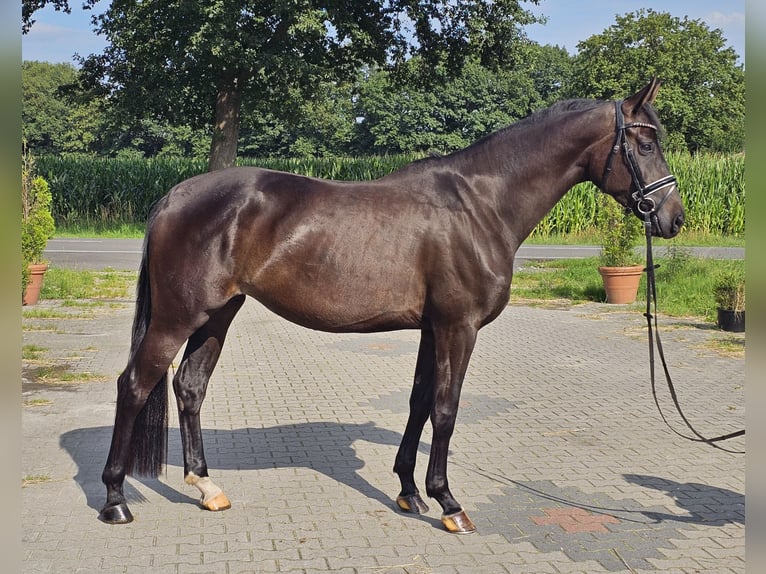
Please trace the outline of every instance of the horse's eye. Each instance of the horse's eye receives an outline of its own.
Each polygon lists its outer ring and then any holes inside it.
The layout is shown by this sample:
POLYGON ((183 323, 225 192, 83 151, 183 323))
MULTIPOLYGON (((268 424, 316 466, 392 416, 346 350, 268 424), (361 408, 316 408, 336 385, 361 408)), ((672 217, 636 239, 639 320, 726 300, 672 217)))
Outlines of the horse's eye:
POLYGON ((650 142, 639 143, 639 151, 644 154, 648 154, 653 152, 654 150, 654 144, 650 142))

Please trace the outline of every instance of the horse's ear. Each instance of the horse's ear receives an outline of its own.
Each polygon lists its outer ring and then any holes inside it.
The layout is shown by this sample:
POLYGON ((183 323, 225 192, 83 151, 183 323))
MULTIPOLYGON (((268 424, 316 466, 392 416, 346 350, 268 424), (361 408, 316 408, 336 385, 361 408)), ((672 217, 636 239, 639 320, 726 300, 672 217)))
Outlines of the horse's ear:
POLYGON ((633 115, 646 103, 653 103, 661 84, 660 80, 658 78, 654 77, 645 87, 635 94, 625 99, 622 106, 623 112, 627 115, 633 115))

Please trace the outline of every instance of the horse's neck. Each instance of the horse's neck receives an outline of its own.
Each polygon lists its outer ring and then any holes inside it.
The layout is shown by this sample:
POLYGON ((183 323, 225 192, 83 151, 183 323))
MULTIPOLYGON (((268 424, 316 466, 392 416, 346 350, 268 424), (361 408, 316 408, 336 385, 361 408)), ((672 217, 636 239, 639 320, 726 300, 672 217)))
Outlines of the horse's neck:
POLYGON ((560 124, 553 122, 542 122, 538 125, 508 131, 498 134, 498 141, 487 142, 489 147, 483 151, 494 159, 485 163, 483 179, 495 182, 488 191, 502 219, 520 244, 550 210, 574 185, 587 179, 587 160, 588 148, 597 140, 599 131, 581 121, 568 121, 560 124))

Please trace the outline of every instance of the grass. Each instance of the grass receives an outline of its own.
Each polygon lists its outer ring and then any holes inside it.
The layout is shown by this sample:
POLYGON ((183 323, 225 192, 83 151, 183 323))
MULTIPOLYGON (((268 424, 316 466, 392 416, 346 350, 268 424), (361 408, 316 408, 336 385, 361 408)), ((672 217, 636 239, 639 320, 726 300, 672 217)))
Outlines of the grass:
POLYGON ((35 475, 28 475, 22 478, 22 487, 50 482, 52 479, 49 475, 37 474, 35 475))
POLYGON ((34 381, 40 383, 48 384, 65 383, 77 383, 100 382, 107 381, 110 377, 105 375, 88 372, 76 372, 70 371, 69 365, 63 364, 45 366, 35 370, 34 375, 34 381))
POLYGON ((691 247, 745 247, 745 235, 717 235, 706 233, 686 230, 682 229, 681 233, 670 243, 661 240, 655 239, 653 243, 657 247, 661 247, 676 245, 691 247))
POLYGON ((50 406, 54 403, 49 399, 36 398, 36 399, 25 400, 23 404, 27 407, 33 407, 50 406))
POLYGON ((712 339, 706 343, 706 347, 715 351, 721 355, 726 357, 741 358, 745 358, 745 338, 742 336, 730 336, 722 338, 716 338, 712 339))
MULTIPOLYGON (((45 323, 33 324, 27 322, 23 324, 22 329, 24 331, 48 332, 55 333, 59 332, 58 327, 53 323, 45 323)), ((24 308, 23 315, 23 319, 31 318, 35 318, 34 316, 28 315, 28 311, 24 308)))
MULTIPOLYGON (((716 310, 713 289, 716 277, 725 270, 744 269, 744 260, 718 260, 693 257, 681 250, 676 250, 669 256, 655 258, 655 263, 659 264, 656 275, 658 311, 665 315, 679 317, 701 317, 708 321, 715 321, 716 310)), ((511 302, 565 300, 575 303, 606 301, 602 282, 598 272, 598 257, 580 259, 553 260, 536 263, 527 269, 515 273, 511 293, 511 302)), ((636 305, 645 305, 645 276, 643 276, 636 305)))
POLYGON ((125 239, 138 239, 143 238, 146 230, 145 224, 141 223, 107 223, 89 224, 75 223, 71 224, 63 223, 58 223, 55 236, 58 238, 93 238, 93 237, 125 239))
POLYGON ((41 292, 41 299, 111 299, 130 297, 137 281, 137 274, 133 272, 108 270, 102 271, 76 271, 68 269, 52 268, 46 273, 41 292))
POLYGON ((49 350, 45 347, 32 344, 23 345, 22 350, 22 360, 35 361, 41 359, 42 355, 49 350))
MULTIPOLYGON (((682 229, 681 233, 670 243, 654 238, 653 243, 656 248, 662 249, 666 246, 675 245, 681 245, 687 247, 745 247, 745 237, 728 235, 724 236, 692 231, 687 231, 682 229)), ((586 232, 563 234, 553 234, 546 237, 532 234, 524 243, 531 245, 600 245, 601 240, 595 230, 585 231, 586 232)), ((641 242, 643 246, 643 237, 641 242)))
POLYGON ((598 269, 598 258, 548 260, 536 262, 525 268, 514 273, 511 289, 511 302, 530 300, 534 301, 567 300, 573 303, 581 303, 589 301, 605 301, 605 295, 598 269))
POLYGON ((22 312, 23 317, 29 319, 65 319, 72 318, 72 315, 58 310, 35 307, 25 307, 22 312))

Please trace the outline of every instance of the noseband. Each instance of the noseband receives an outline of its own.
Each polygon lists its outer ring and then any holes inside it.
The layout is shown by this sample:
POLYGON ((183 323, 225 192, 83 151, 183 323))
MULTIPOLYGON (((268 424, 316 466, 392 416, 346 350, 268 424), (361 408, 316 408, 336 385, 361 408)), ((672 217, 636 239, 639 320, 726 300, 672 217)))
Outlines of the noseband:
POLYGON ((625 123, 621 105, 622 101, 615 101, 615 116, 616 120, 615 137, 611 151, 606 163, 600 187, 605 190, 606 181, 612 170, 613 159, 622 149, 624 154, 625 162, 631 175, 635 190, 632 194, 633 204, 632 208, 648 222, 655 216, 676 187, 677 180, 675 176, 671 175, 666 176, 646 185, 642 176, 632 148, 626 136, 626 130, 630 128, 644 127, 657 131, 657 127, 651 123, 639 122, 625 123), (654 194, 660 190, 669 187, 669 189, 658 203, 655 199, 654 194))

